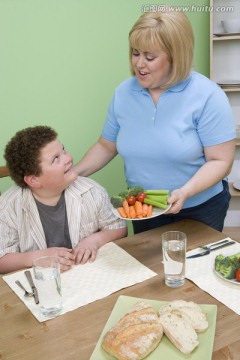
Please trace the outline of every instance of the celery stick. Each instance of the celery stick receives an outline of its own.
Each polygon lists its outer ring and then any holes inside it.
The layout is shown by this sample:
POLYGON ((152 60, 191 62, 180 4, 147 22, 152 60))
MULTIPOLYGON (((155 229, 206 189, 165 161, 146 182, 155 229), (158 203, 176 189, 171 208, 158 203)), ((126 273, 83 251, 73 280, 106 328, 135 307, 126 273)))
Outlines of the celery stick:
POLYGON ((164 209, 167 209, 168 205, 165 203, 158 202, 147 198, 145 198, 144 201, 144 203, 155 206, 156 207, 164 209))
POLYGON ((166 194, 165 195, 169 193, 169 190, 145 190, 144 193, 148 195, 162 195, 166 194))
POLYGON ((168 195, 163 194, 165 195, 147 195, 147 198, 161 203, 167 203, 168 195))

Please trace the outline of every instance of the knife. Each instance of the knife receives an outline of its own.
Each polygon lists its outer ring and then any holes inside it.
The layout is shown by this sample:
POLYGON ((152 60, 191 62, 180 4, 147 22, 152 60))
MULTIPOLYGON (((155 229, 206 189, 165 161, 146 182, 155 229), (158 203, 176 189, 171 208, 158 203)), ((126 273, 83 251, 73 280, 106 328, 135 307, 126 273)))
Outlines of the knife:
POLYGON ((32 278, 31 272, 28 270, 26 271, 24 271, 24 273, 31 287, 33 292, 33 296, 36 304, 40 303, 39 302, 38 293, 32 278))
POLYGON ((209 244, 201 246, 199 247, 206 250, 208 249, 212 249, 213 250, 217 245, 217 247, 226 243, 230 242, 230 240, 228 239, 223 239, 225 240, 221 240, 217 242, 211 243, 209 246, 209 244))
POLYGON ((186 257, 187 259, 191 258, 195 258, 203 256, 210 254, 210 252, 214 251, 227 246, 235 244, 235 241, 230 241, 222 245, 213 247, 214 248, 209 248, 204 251, 203 252, 192 255, 186 257))

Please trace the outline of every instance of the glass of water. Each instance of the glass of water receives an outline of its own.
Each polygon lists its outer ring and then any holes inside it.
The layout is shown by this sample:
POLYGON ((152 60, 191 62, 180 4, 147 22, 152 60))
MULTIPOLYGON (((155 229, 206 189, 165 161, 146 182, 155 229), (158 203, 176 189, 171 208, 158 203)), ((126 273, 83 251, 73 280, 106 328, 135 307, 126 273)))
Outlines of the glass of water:
POLYGON ((33 270, 35 279, 35 283, 38 293, 39 299, 40 309, 42 316, 47 317, 54 317, 60 314, 62 309, 61 281, 60 272, 60 263, 58 257, 50 256, 46 256, 35 259, 33 262, 33 270))
POLYGON ((165 283, 167 286, 176 288, 184 284, 185 280, 185 271, 186 253, 187 237, 185 233, 178 231, 169 231, 162 234, 162 248, 164 269, 165 283))

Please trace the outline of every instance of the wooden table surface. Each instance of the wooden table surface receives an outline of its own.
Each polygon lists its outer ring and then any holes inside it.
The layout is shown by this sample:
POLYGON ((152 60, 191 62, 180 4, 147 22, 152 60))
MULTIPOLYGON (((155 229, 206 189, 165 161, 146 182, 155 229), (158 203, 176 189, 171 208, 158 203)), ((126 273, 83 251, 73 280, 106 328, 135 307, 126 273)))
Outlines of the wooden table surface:
POLYGON ((174 289, 167 287, 164 282, 160 235, 166 230, 179 230, 185 232, 188 238, 188 250, 204 244, 222 239, 227 235, 216 231, 198 222, 189 219, 116 241, 116 243, 146 266, 159 274, 148 280, 117 292, 107 297, 43 323, 39 323, 24 304, 0 277, 0 359, 33 360, 89 360, 92 353, 105 324, 119 296, 124 295, 157 300, 170 301, 176 299, 182 299, 202 304, 216 304, 218 308, 215 340, 212 360, 240 360, 240 319, 238 315, 211 296, 203 291, 190 281, 186 280, 185 284, 180 288, 174 289))

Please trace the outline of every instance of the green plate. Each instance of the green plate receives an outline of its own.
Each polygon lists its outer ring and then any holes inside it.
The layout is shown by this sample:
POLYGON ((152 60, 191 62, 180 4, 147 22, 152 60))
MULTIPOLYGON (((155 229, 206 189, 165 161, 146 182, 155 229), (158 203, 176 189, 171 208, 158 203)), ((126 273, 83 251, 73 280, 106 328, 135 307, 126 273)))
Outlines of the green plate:
MULTIPOLYGON (((199 345, 190 355, 186 355, 180 352, 168 339, 165 335, 163 337, 159 345, 146 359, 153 360, 165 359, 178 360, 184 359, 199 360, 211 360, 213 348, 215 333, 217 309, 217 305, 200 305, 203 310, 207 315, 207 319, 209 323, 208 329, 204 332, 198 334, 199 341, 199 345)), ((130 310, 135 303, 142 300, 145 301, 153 307, 155 311, 158 311, 162 305, 167 302, 124 296, 119 296, 119 297, 106 324, 91 356, 90 360, 113 360, 115 358, 107 354, 101 347, 102 339, 105 334, 126 312, 130 310)))

